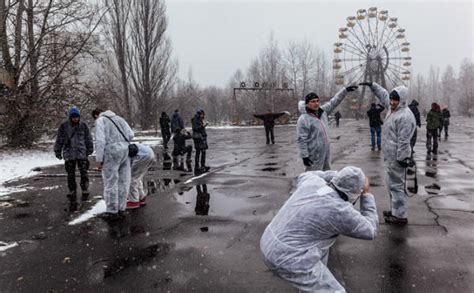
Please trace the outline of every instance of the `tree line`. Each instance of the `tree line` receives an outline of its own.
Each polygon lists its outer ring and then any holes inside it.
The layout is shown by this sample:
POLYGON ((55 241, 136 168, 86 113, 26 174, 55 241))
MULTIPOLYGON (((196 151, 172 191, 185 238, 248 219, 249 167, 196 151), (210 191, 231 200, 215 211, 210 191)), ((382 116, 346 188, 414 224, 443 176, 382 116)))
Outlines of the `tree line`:
MULTIPOLYGON (((285 110, 297 115, 297 101, 313 90, 324 100, 330 98, 338 89, 334 81, 331 56, 307 40, 297 40, 281 45, 272 32, 265 44, 245 69, 236 69, 225 86, 201 86, 195 81, 191 68, 186 79, 177 78, 178 61, 173 55, 171 37, 167 33, 168 22, 165 3, 161 0, 0 0, 0 134, 9 145, 29 147, 64 119, 66 110, 72 105, 79 106, 85 114, 82 119, 90 119, 90 110, 97 106, 110 109, 125 117, 135 128, 148 129, 157 129, 160 113, 180 109, 182 115, 187 122, 198 108, 205 109, 208 120, 215 124, 231 122, 233 105, 241 121, 250 121, 254 113, 285 110), (232 104, 234 90, 243 81, 250 85, 254 82, 265 83, 269 90, 239 91, 236 95, 237 105, 232 104), (271 89, 284 86, 294 91, 275 91, 271 89)), ((442 70, 433 66, 426 77, 419 74, 411 79, 410 96, 418 100, 423 108, 429 109, 430 103, 435 101, 462 115, 472 115, 474 110, 473 64, 471 59, 465 59, 456 71, 451 65, 442 70)), ((356 97, 348 97, 341 108, 344 117, 352 117, 351 103, 356 97)))

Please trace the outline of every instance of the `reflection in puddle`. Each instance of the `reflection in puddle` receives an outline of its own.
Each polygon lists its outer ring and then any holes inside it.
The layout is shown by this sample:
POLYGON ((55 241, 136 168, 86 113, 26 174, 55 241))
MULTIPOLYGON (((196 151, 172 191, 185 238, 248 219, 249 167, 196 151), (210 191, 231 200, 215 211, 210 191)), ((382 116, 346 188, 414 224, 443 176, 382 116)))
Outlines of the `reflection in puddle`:
POLYGON ((251 206, 247 195, 243 195, 243 197, 236 197, 234 193, 229 193, 228 190, 221 188, 217 190, 206 184, 201 185, 197 185, 193 188, 189 190, 184 189, 174 197, 178 200, 177 201, 183 204, 183 207, 188 211, 185 213, 194 214, 200 216, 228 216, 233 214, 242 209, 251 206), (211 189, 213 193, 211 197, 210 193, 211 189))

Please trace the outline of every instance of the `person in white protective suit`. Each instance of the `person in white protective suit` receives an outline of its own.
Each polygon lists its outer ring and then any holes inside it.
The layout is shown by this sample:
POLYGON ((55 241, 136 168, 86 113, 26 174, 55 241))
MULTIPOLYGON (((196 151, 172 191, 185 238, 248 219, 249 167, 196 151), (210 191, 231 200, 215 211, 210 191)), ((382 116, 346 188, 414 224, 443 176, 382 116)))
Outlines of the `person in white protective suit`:
POLYGON ((134 138, 134 133, 126 121, 121 117, 109 110, 104 112, 100 109, 95 109, 92 114, 95 120, 95 143, 97 168, 102 170, 102 176, 104 187, 103 195, 106 203, 106 213, 105 218, 109 218, 112 220, 118 219, 126 208, 126 202, 129 192, 131 177, 130 161, 128 148, 129 144, 126 140, 130 141, 134 138))
POLYGON ((408 198, 405 190, 406 178, 406 168, 413 165, 412 155, 410 142, 416 128, 416 120, 414 114, 409 108, 407 104, 408 89, 404 86, 399 86, 393 89, 390 93, 375 82, 364 82, 359 84, 369 86, 373 92, 379 99, 384 107, 388 110, 383 127, 383 141, 382 145, 385 176, 385 180, 390 198, 390 210, 384 211, 383 214, 386 223, 405 225, 408 223, 408 198))
POLYGON ((147 173, 149 168, 154 161, 155 157, 154 152, 151 147, 141 144, 137 144, 138 148, 138 154, 131 159, 131 177, 130 194, 127 200, 127 209, 134 209, 146 205, 146 198, 145 200, 147 194, 144 188, 143 178, 147 173))
POLYGON ((298 177, 297 188, 265 229, 260 241, 260 246, 264 261, 271 271, 303 292, 345 292, 345 290, 332 274, 327 266, 329 250, 340 234, 356 238, 370 240, 375 238, 378 230, 378 217, 374 197, 368 193, 368 180, 360 168, 349 166, 339 171, 310 171, 303 173, 298 177), (360 212, 352 206, 360 196, 360 212))
POLYGON ((330 170, 330 141, 329 134, 328 117, 343 100, 348 93, 357 89, 357 86, 349 86, 342 89, 331 99, 321 107, 319 97, 313 92, 306 95, 305 100, 298 103, 298 108, 301 114, 297 123, 297 143, 299 152, 307 171, 314 170, 330 170))

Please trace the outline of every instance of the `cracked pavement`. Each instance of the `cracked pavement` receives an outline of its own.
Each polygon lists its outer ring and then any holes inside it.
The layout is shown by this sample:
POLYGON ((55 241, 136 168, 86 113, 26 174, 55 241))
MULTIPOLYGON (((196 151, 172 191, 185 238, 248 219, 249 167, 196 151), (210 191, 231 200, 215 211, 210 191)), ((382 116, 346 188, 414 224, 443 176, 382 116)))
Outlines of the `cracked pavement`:
MULTIPOLYGON (((0 252, 0 292, 83 291, 223 292, 294 292, 293 288, 270 273, 260 259, 259 242, 262 232, 293 189, 294 178, 304 170, 295 148, 296 130, 292 125, 275 127, 276 145, 266 145, 263 128, 210 129, 208 160, 212 173, 195 178, 189 173, 173 170, 160 147, 156 148, 159 160, 146 177, 150 194, 147 207, 128 212, 126 219, 118 224, 108 224, 100 218, 94 218, 84 223, 72 226, 67 223, 92 206, 99 198, 81 204, 79 212, 70 213, 66 202, 66 180, 62 166, 45 168, 39 176, 18 181, 12 184, 27 184, 32 188, 0 200, 0 217, 0 241, 19 243, 16 247, 0 252), (58 185, 58 189, 46 189, 58 185)), ((330 253, 329 268, 349 292, 474 292, 474 258, 472 245, 474 238, 474 189, 473 180, 474 156, 471 149, 474 136, 474 120, 453 118, 449 140, 441 141, 437 161, 426 157, 424 128, 419 129, 415 157, 418 168, 419 193, 409 200, 409 225, 405 227, 390 226, 383 223, 382 210, 388 208, 380 152, 370 152, 368 121, 343 120, 340 128, 331 128, 331 150, 334 170, 350 164, 361 167, 370 178, 371 192, 375 195, 381 223, 378 237, 373 241, 356 240, 341 236, 330 253), (430 189, 435 183, 441 189, 430 189)), ((91 196, 101 196, 101 179, 98 173, 91 172, 91 196)))

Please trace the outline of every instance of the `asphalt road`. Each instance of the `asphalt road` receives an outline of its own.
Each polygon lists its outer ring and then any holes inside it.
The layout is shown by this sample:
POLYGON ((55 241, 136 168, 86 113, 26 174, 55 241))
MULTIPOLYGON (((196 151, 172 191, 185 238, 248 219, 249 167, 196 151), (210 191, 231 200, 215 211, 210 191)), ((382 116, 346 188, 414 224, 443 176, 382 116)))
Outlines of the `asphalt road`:
MULTIPOLYGON (((276 126, 276 145, 265 145, 264 128, 209 129, 208 163, 213 168, 209 174, 195 179, 191 173, 173 170, 161 147, 156 148, 159 159, 146 178, 150 193, 147 206, 127 213, 125 220, 111 225, 98 217, 77 225, 67 224, 89 209, 98 201, 102 191, 100 173, 91 172, 91 192, 96 198, 81 204, 76 212, 70 212, 65 195, 67 190, 63 166, 45 168, 39 176, 19 181, 13 184, 27 184, 31 189, 0 200, 0 241, 19 243, 16 247, 0 252, 0 292, 61 292, 65 291, 138 292, 294 292, 293 288, 267 270, 261 259, 259 248, 260 236, 268 223, 291 193, 295 177, 304 170, 296 150, 295 126, 276 126)), ((452 120, 451 135, 447 141, 441 140, 438 158, 426 158, 424 130, 419 130, 416 156, 420 188, 418 194, 410 199, 409 225, 403 228, 385 225, 382 219, 378 238, 372 242, 340 237, 331 251, 329 267, 349 292, 474 292, 474 286, 474 228, 473 172, 474 160, 471 148, 474 136, 473 120, 452 120)), ((381 153, 370 151, 367 121, 343 121, 341 127, 331 129, 333 169, 354 165, 361 167, 370 178, 371 192, 375 195, 380 215, 389 206, 383 179, 381 153)))

